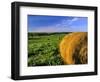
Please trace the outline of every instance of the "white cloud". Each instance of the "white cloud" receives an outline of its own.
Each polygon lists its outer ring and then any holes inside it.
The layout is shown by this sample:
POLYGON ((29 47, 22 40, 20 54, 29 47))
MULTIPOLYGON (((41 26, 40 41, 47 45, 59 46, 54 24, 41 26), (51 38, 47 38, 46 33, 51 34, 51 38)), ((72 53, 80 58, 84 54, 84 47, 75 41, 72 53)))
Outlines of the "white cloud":
POLYGON ((76 17, 70 20, 69 21, 69 25, 70 25, 74 22, 79 20, 80 19, 76 17))
POLYGON ((79 18, 76 17, 71 20, 73 22, 78 20, 79 18))
POLYGON ((76 17, 72 19, 67 20, 69 19, 65 19, 61 21, 61 23, 56 25, 56 27, 60 26, 65 27, 69 27, 70 29, 70 25, 74 22, 79 20, 81 18, 76 17))

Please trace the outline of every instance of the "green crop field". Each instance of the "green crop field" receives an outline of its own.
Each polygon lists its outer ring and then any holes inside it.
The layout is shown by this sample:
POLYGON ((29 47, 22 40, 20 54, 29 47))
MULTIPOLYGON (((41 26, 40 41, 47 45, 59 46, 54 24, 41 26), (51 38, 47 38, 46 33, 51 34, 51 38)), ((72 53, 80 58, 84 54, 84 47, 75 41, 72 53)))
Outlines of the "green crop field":
POLYGON ((62 58, 60 56, 59 48, 59 44, 63 37, 67 34, 69 33, 28 33, 28 66, 46 66, 50 65, 48 66, 53 65, 62 65, 64 64, 62 58))

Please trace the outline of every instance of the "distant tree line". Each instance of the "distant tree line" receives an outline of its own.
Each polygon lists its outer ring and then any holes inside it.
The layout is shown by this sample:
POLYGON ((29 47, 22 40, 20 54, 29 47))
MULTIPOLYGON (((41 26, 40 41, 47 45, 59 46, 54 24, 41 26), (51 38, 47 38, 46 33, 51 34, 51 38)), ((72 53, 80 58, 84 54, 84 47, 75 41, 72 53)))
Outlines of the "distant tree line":
POLYGON ((72 32, 59 32, 47 33, 34 33, 30 32, 29 31, 28 36, 32 37, 33 36, 46 36, 50 35, 63 34, 67 34, 72 32))

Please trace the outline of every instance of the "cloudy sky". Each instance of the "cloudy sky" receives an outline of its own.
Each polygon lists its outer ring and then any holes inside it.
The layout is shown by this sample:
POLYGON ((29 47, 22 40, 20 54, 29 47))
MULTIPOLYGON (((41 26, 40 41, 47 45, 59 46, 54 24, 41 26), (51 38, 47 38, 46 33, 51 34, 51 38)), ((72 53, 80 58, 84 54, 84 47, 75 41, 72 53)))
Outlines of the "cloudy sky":
POLYGON ((73 17, 69 16, 49 16, 35 15, 28 15, 28 32, 87 32, 88 20, 88 18, 86 17, 75 17, 71 16, 73 17))

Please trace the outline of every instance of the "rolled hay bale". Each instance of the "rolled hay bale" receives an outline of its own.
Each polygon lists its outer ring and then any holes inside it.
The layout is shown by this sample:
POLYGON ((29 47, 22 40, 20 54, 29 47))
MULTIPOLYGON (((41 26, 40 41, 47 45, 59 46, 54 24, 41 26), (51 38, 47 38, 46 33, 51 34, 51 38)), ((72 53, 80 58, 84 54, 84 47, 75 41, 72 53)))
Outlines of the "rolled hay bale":
POLYGON ((87 43, 88 39, 87 38, 87 32, 74 32, 69 34, 68 34, 64 37, 60 43, 60 53, 63 60, 65 64, 84 64, 88 63, 87 60, 88 59, 87 52, 88 48, 86 47, 88 46, 87 43))

